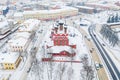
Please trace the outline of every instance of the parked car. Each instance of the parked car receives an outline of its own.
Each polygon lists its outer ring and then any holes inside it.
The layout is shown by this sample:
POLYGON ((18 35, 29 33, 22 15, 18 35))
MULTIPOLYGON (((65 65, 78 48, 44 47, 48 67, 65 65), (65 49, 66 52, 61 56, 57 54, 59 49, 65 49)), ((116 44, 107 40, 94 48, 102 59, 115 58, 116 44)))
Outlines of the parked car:
POLYGON ((101 44, 104 46, 105 46, 105 44, 101 44))
POLYGON ((96 70, 99 70, 100 68, 100 66, 98 62, 95 62, 95 66, 96 70))

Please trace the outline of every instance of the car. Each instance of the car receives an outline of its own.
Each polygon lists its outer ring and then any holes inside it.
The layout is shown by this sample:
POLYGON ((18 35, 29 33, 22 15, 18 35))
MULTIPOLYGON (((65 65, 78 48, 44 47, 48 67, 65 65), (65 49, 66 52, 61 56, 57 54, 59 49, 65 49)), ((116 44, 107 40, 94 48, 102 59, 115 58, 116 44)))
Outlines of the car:
POLYGON ((27 71, 27 73, 29 73, 31 69, 30 67, 27 71))
POLYGON ((90 54, 91 53, 94 51, 90 50, 90 54))
POLYGON ((101 44, 104 46, 105 46, 105 44, 101 44))
POLYGON ((96 37, 95 33, 94 36, 96 37))
POLYGON ((100 68, 103 68, 103 65, 99 63, 100 68))
POLYGON ((80 26, 87 26, 87 24, 80 24, 80 26))
POLYGON ((95 66, 96 70, 99 70, 100 68, 100 66, 98 62, 95 62, 95 66))

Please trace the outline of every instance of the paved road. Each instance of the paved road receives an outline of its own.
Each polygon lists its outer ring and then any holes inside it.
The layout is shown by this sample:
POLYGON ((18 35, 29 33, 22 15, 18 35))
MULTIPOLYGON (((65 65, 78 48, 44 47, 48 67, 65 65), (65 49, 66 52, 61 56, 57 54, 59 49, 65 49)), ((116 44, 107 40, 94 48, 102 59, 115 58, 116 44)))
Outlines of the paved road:
MULTIPOLYGON (((87 46, 88 46, 89 50, 93 51, 91 52, 90 52, 93 60, 96 62, 100 63, 101 64, 102 64, 101 60, 96 50, 94 43, 92 41, 87 39, 87 38, 84 37, 86 36, 90 36, 81 28, 79 28, 80 32, 83 34, 84 38, 85 41, 87 46)), ((109 80, 106 72, 104 68, 99 69, 101 70, 97 70, 99 80, 109 80)))
POLYGON ((115 80, 119 80, 120 78, 120 73, 116 66, 113 62, 108 54, 102 46, 98 39, 96 37, 94 33, 93 34, 93 30, 91 26, 89 29, 89 32, 92 38, 96 45, 96 46, 98 49, 106 65, 108 69, 112 79, 115 80))

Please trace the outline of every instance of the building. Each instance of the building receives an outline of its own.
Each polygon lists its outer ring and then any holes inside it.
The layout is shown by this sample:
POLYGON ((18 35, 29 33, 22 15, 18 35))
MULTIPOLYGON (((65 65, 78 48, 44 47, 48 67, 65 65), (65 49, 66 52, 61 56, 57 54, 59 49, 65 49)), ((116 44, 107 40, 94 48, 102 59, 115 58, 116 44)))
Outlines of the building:
POLYGON ((21 61, 21 59, 22 59, 18 53, 15 53, 11 52, 13 53, 6 52, 2 52, 0 58, 0 67, 1 69, 10 70, 16 69, 21 61))
POLYGON ((8 41, 10 51, 15 52, 22 52, 26 51, 27 47, 28 47, 30 42, 33 38, 35 34, 35 32, 38 28, 40 23, 40 21, 35 19, 31 19, 27 20, 22 24, 20 26, 17 33, 16 33, 12 39, 8 41))
POLYGON ((68 39, 67 27, 65 27, 63 26, 63 23, 59 23, 59 25, 55 26, 53 33, 52 33, 52 39, 54 43, 54 46, 65 46, 66 45, 68 46, 69 45, 69 40, 68 39), (60 25, 60 26, 59 26, 60 25))
POLYGON ((29 11, 24 11, 20 13, 19 11, 20 16, 19 14, 18 16, 18 13, 15 13, 14 15, 14 19, 21 19, 21 18, 25 20, 29 19, 33 19, 46 20, 53 20, 67 17, 72 16, 74 16, 78 14, 78 9, 71 7, 63 7, 59 9, 44 10, 40 10, 34 11, 35 10, 29 11))
POLYGON ((18 22, 22 23, 22 21, 24 21, 23 15, 22 12, 18 12, 14 14, 14 19, 18 22))
POLYGON ((59 57, 64 58, 62 57, 66 58, 65 57, 71 58, 75 56, 76 54, 75 50, 76 48, 76 44, 73 43, 71 44, 69 36, 69 33, 68 26, 67 26, 62 22, 64 21, 59 21, 56 25, 55 24, 51 30, 50 39, 52 40, 47 40, 51 42, 49 43, 45 42, 47 43, 46 46, 46 55, 43 59, 42 57, 42 61, 48 61, 52 60, 56 57, 59 57))
POLYGON ((51 34, 51 38, 53 41, 53 45, 56 46, 69 46, 73 48, 76 48, 76 45, 71 44, 69 39, 68 30, 68 26, 65 26, 67 25, 62 22, 64 21, 58 21, 60 22, 56 24, 58 25, 54 26, 54 30, 53 28, 51 34))
POLYGON ((69 46, 54 46, 48 49, 48 54, 52 54, 53 57, 60 56, 68 57, 72 57, 75 56, 76 53, 75 52, 73 48, 69 46))
POLYGON ((78 7, 79 12, 91 14, 93 13, 97 13, 99 11, 97 10, 96 9, 92 7, 82 6, 76 6, 77 9, 78 7))
POLYGON ((85 6, 94 7, 92 8, 103 10, 119 10, 120 8, 120 7, 113 4, 106 4, 94 3, 85 3, 85 6))
POLYGON ((35 31, 39 28, 40 24, 40 21, 36 19, 29 19, 25 21, 21 24, 19 30, 18 28, 18 32, 27 32, 31 33, 35 31))
POLYGON ((30 40, 29 36, 30 38, 30 33, 26 32, 19 32, 17 33, 16 34, 11 40, 8 41, 9 46, 10 50, 10 51, 15 52, 24 52, 27 48, 29 44, 30 40))
POLYGON ((120 6, 120 1, 117 1, 115 4, 115 5, 120 6))
POLYGON ((11 23, 11 24, 7 21, 3 15, 0 15, 0 40, 4 38, 10 34, 11 33, 11 29, 15 26, 11 23))
POLYGON ((6 16, 7 12, 8 14, 9 8, 10 7, 4 6, 0 6, 0 14, 1 14, 5 16, 6 16))

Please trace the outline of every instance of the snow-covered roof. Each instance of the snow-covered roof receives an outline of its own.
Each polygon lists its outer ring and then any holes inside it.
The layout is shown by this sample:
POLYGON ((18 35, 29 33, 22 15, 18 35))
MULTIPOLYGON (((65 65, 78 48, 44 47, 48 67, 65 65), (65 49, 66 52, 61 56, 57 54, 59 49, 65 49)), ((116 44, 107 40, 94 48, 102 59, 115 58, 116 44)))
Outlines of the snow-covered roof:
POLYGON ((108 6, 112 9, 120 9, 120 7, 116 5, 111 4, 107 4, 107 6, 108 6))
POLYGON ((4 28, 9 27, 8 22, 6 21, 0 21, 0 28, 4 28))
POLYGON ((59 20, 59 25, 60 23, 64 24, 64 21, 63 20, 59 20))
POLYGON ((25 11, 24 10, 23 15, 32 14, 47 14, 58 13, 64 11, 69 11, 74 10, 78 11, 78 9, 71 7, 63 7, 63 8, 52 10, 43 10, 31 11, 25 11))
POLYGON ((7 7, 8 6, 0 6, 0 10, 5 10, 7 7))
POLYGON ((48 53, 59 53, 63 51, 68 51, 66 52, 72 53, 72 48, 68 46, 54 46, 50 48, 48 48, 48 53))
POLYGON ((103 6, 107 6, 105 4, 95 3, 87 3, 86 4, 90 5, 94 5, 103 6))
POLYGON ((30 33, 26 32, 20 32, 16 33, 16 35, 14 37, 15 39, 19 37, 22 37, 28 39, 30 35, 30 33))
POLYGON ((0 63, 15 63, 19 56, 19 53, 13 52, 11 53, 1 53, 0 56, 0 63))
POLYGON ((23 13, 21 12, 16 12, 15 14, 14 12, 14 17, 22 17, 23 15, 23 13))
POLYGON ((30 20, 26 20, 23 24, 19 25, 21 26, 19 29, 19 31, 32 31, 35 27, 39 25, 40 21, 36 19, 28 19, 30 20))
POLYGON ((113 9, 117 8, 115 9, 120 9, 120 7, 110 3, 106 4, 94 3, 85 3, 88 5, 93 5, 98 6, 105 7, 113 9))
POLYGON ((0 31, 3 32, 5 31, 3 30, 7 30, 11 28, 10 27, 8 23, 8 22, 3 15, 0 15, 0 31))
POLYGON ((30 33, 26 32, 18 32, 20 33, 16 33, 16 34, 12 39, 7 42, 10 43, 10 46, 25 46, 26 42, 27 43, 29 36, 30 38, 30 33))
POLYGON ((89 9, 93 9, 95 8, 84 6, 75 6, 78 8, 82 8, 89 9))
POLYGON ((11 44, 9 45, 14 46, 25 46, 25 44, 26 44, 28 40, 22 37, 20 37, 15 40, 10 41, 11 44))

